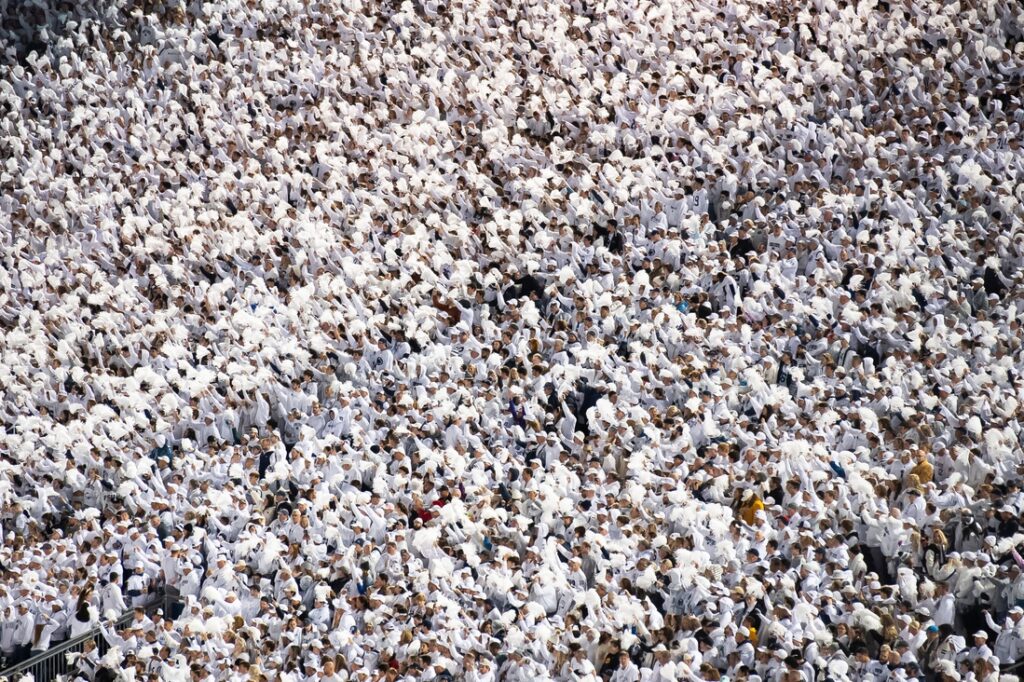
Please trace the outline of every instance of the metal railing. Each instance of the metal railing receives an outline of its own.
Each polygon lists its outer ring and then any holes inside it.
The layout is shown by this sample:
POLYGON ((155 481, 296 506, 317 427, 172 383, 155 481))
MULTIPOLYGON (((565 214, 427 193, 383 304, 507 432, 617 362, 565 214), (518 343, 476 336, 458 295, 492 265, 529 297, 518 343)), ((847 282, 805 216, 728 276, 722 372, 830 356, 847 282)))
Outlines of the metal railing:
MULTIPOLYGON (((36 682, 52 682, 60 677, 74 671, 77 667, 67 661, 68 654, 83 652, 86 642, 92 641, 96 643, 97 651, 101 658, 111 647, 102 633, 101 626, 97 626, 76 637, 57 644, 46 651, 42 652, 4 670, 0 671, 0 681, 14 682, 30 674, 36 682)), ((164 589, 156 593, 152 601, 145 606, 147 614, 161 608, 168 617, 178 600, 177 592, 164 589)), ((129 609, 110 624, 116 631, 132 621, 134 609, 129 609)))

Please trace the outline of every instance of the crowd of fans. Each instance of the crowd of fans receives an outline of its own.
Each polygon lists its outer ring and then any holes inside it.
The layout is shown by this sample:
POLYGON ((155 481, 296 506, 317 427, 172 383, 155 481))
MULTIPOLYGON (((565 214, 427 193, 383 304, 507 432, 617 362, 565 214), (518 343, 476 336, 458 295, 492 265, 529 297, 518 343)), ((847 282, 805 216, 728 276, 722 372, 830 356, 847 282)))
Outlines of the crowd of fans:
POLYGON ((191 2, 81 3, 74 22, 27 2, 24 16, 43 15, 35 47, 9 47, 0 70, 0 421, 0 612, 0 649, 8 666, 97 627, 111 648, 72 655, 70 680, 681 682, 1005 681, 1024 657, 1022 400, 1024 339, 1024 7, 1013 0, 453 0, 195 0, 191 2), (169 614, 143 608, 164 591, 181 597, 169 614), (110 624, 138 606, 127 627, 110 624))

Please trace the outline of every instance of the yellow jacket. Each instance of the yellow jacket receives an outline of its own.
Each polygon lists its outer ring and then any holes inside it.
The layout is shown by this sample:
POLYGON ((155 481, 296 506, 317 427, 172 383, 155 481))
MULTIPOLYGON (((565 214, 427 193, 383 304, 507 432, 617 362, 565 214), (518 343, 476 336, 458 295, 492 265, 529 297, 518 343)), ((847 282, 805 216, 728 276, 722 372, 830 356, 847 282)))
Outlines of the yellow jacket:
POLYGON ((758 511, 763 511, 765 507, 764 503, 756 496, 740 507, 739 511, 742 521, 749 525, 753 525, 755 520, 755 516, 758 511))

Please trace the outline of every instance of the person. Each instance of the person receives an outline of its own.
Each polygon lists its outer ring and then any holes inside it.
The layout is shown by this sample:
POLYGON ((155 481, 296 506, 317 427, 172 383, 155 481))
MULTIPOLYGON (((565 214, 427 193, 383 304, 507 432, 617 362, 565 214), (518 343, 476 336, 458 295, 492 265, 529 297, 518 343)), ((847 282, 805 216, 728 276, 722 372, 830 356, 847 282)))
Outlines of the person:
POLYGON ((922 670, 927 674, 933 674, 938 671, 933 666, 938 664, 939 660, 936 654, 940 644, 942 643, 939 626, 932 624, 925 627, 925 640, 921 644, 918 650, 918 658, 921 663, 922 670))
POLYGON ((757 518, 758 513, 764 511, 764 502, 751 490, 745 490, 740 493, 739 510, 740 518, 748 525, 754 525, 757 518))
POLYGON ((128 576, 125 593, 129 598, 133 607, 139 606, 144 604, 148 601, 149 593, 149 579, 145 572, 145 567, 141 564, 136 564, 131 575, 128 576))
POLYGON ((69 632, 69 638, 73 639, 91 630, 98 623, 98 615, 91 602, 94 591, 93 588, 93 583, 89 582, 79 595, 74 609, 74 613, 70 619, 69 632))
POLYGON ((954 667, 958 657, 966 657, 970 651, 966 646, 964 637, 957 635, 951 624, 945 624, 939 627, 937 641, 929 661, 929 668, 938 673, 954 667))
POLYGON ((989 611, 985 611, 985 621, 988 628, 997 634, 994 642, 993 653, 1003 666, 1008 666, 1013 664, 1024 657, 1024 609, 1016 606, 1010 608, 1002 624, 998 625, 993 619, 989 611))
POLYGON ((630 658, 628 652, 623 651, 618 654, 618 666, 610 677, 611 682, 637 682, 640 678, 640 670, 630 658))
POLYGON ((941 528, 936 527, 932 529, 930 538, 924 549, 923 564, 927 575, 934 580, 941 580, 943 575, 943 568, 946 563, 946 553, 949 546, 949 542, 941 528))
POLYGON ((16 612, 16 608, 12 606, 7 606, 4 611, 4 617, 0 623, 0 651, 5 669, 14 660, 16 653, 16 648, 15 637, 18 627, 17 620, 13 617, 16 612))
POLYGON ((53 602, 51 614, 43 611, 38 614, 31 639, 29 657, 33 657, 43 653, 50 649, 55 633, 63 627, 60 611, 61 605, 53 602))
POLYGON ((972 664, 979 660, 986 660, 994 654, 988 644, 988 633, 982 629, 973 634, 973 646, 962 652, 963 656, 972 664))
POLYGON ((36 617, 30 610, 30 604, 26 601, 22 601, 17 604, 14 620, 15 626, 13 637, 13 651, 10 658, 11 665, 15 665, 29 658, 35 631, 36 617))
POLYGON ((911 476, 916 477, 916 485, 922 485, 927 484, 931 482, 934 474, 934 468, 928 459, 928 453, 924 448, 918 450, 915 456, 916 457, 914 466, 908 472, 908 480, 911 476))
POLYGON ((1000 678, 1000 667, 998 658, 991 656, 984 659, 979 659, 974 663, 973 671, 975 678, 981 682, 997 682, 1000 678))
POLYGON ((124 600, 120 585, 121 577, 119 573, 113 572, 109 575, 109 579, 100 587, 99 594, 100 611, 104 614, 113 613, 119 615, 125 612, 129 608, 124 600))

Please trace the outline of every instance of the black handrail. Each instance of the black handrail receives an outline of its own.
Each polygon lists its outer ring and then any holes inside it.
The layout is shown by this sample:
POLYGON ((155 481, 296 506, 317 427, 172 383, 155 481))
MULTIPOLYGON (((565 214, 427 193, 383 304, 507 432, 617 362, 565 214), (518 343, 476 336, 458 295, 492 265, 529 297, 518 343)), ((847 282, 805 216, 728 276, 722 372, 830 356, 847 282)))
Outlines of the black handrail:
MULTIPOLYGON (((57 644, 47 650, 29 658, 0 672, 0 681, 17 680, 22 676, 31 673, 36 682, 52 682, 59 676, 68 673, 72 667, 67 660, 67 653, 79 653, 84 650, 85 643, 91 640, 96 642, 98 652, 101 657, 109 650, 110 646, 102 632, 101 626, 97 625, 90 630, 76 637, 57 644)), ((163 607, 165 615, 170 615, 172 607, 177 600, 169 590, 164 589, 156 593, 153 600, 144 607, 149 613, 163 607)), ((128 609, 110 624, 118 630, 131 621, 135 609, 128 609)))

